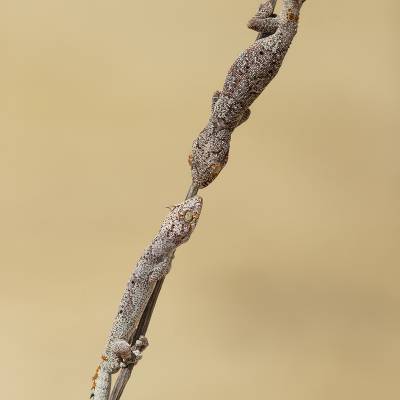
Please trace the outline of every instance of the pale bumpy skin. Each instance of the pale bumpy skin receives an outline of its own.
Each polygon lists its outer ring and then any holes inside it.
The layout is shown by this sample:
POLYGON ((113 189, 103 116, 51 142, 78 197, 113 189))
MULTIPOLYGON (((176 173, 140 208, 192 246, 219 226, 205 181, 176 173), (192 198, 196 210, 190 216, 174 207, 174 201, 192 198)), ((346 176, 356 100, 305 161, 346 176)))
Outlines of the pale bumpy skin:
POLYGON ((192 152, 189 157, 189 163, 191 167, 193 184, 201 189, 208 186, 218 175, 228 161, 231 135, 235 128, 249 118, 250 114, 249 107, 276 75, 297 31, 299 13, 303 0, 284 0, 282 11, 278 17, 273 12, 276 0, 269 0, 261 5, 257 13, 248 23, 248 27, 259 32, 258 39, 244 51, 240 55, 229 70, 222 90, 215 93, 212 100, 212 111, 208 124, 193 143, 192 152))
POLYGON ((95 400, 108 400, 111 387, 111 374, 131 363, 136 363, 141 357, 141 353, 147 345, 147 341, 143 336, 138 340, 133 348, 128 343, 130 338, 134 333, 157 281, 165 276, 169 271, 173 254, 177 247, 187 241, 196 226, 202 207, 202 197, 195 196, 173 207, 163 222, 159 232, 138 262, 124 292, 117 315, 114 321, 109 339, 99 367, 94 378, 91 397, 95 400))

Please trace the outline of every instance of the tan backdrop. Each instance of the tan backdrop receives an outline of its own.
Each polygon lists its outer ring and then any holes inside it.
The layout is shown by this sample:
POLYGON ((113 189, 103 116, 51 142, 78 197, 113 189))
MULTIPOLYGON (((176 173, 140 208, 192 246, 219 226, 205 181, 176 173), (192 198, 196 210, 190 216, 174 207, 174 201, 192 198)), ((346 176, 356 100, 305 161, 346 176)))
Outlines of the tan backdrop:
MULTIPOLYGON (((399 398, 398 370, 400 353, 399 280, 400 199, 399 124, 399 3, 395 1, 307 1, 303 9, 299 32, 279 74, 253 108, 252 118, 234 134, 229 165, 211 187, 202 192, 205 202, 202 218, 191 242, 180 249, 161 296, 148 334, 151 344, 126 393, 125 399, 180 399, 369 400, 399 398)), ((207 120, 212 92, 221 87, 227 69, 237 55, 256 35, 245 28, 259 2, 218 0, 151 2, 140 1, 6 0, 1 4, 0 23, 1 72, 0 76, 1 288, 0 373, 3 399, 85 399, 123 289, 133 265, 158 228, 167 206, 182 200, 190 181, 187 157, 193 140, 207 120)))

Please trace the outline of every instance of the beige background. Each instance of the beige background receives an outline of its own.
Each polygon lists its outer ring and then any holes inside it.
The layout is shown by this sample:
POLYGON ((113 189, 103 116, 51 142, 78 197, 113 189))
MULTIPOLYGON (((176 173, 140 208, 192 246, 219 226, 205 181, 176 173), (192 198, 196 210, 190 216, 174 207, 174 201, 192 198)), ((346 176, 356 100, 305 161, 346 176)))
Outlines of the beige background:
MULTIPOLYGON (((400 4, 396 1, 309 1, 304 5, 299 32, 279 74, 253 108, 252 118, 235 133, 229 165, 211 187, 202 192, 205 202, 202 219, 190 243, 180 249, 164 289, 149 331, 151 345, 126 393, 125 399, 219 399, 330 400, 399 398, 400 317, 399 268, 400 255, 399 24, 400 4)), ((98 362, 125 283, 136 260, 155 233, 168 205, 181 200, 191 180, 186 160, 193 140, 207 121, 212 91, 220 89, 227 69, 239 52, 256 36, 244 26, 259 4, 255 1, 204 0, 200 2, 177 0, 165 2, 86 0, 4 0, 0 7, 0 47, 2 55, 0 81, 1 280, 0 284, 1 346, 0 378, 3 399, 87 399, 90 379, 98 362)))

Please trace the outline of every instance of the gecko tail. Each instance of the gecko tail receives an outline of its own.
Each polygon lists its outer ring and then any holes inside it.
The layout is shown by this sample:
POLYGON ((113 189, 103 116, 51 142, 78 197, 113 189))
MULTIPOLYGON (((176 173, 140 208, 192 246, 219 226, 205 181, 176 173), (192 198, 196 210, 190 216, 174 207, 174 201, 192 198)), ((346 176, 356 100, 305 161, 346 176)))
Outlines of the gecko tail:
POLYGON ((93 382, 90 395, 90 400, 108 400, 110 395, 111 387, 111 374, 106 372, 99 366, 96 370, 95 376, 93 378, 93 382))

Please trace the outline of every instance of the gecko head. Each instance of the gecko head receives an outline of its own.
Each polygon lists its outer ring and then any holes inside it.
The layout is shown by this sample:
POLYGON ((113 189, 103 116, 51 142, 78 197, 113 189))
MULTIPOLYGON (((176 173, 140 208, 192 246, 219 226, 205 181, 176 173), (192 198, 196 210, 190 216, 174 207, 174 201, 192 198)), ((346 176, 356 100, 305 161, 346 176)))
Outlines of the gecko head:
POLYGON ((173 211, 175 215, 176 223, 179 229, 183 233, 187 232, 190 234, 196 226, 202 209, 203 199, 199 196, 195 196, 188 199, 178 205, 173 211))
POLYGON ((165 220, 163 224, 163 229, 167 236, 169 241, 172 241, 173 245, 177 246, 187 241, 197 224, 202 209, 203 199, 199 196, 194 196, 174 206, 165 220))

